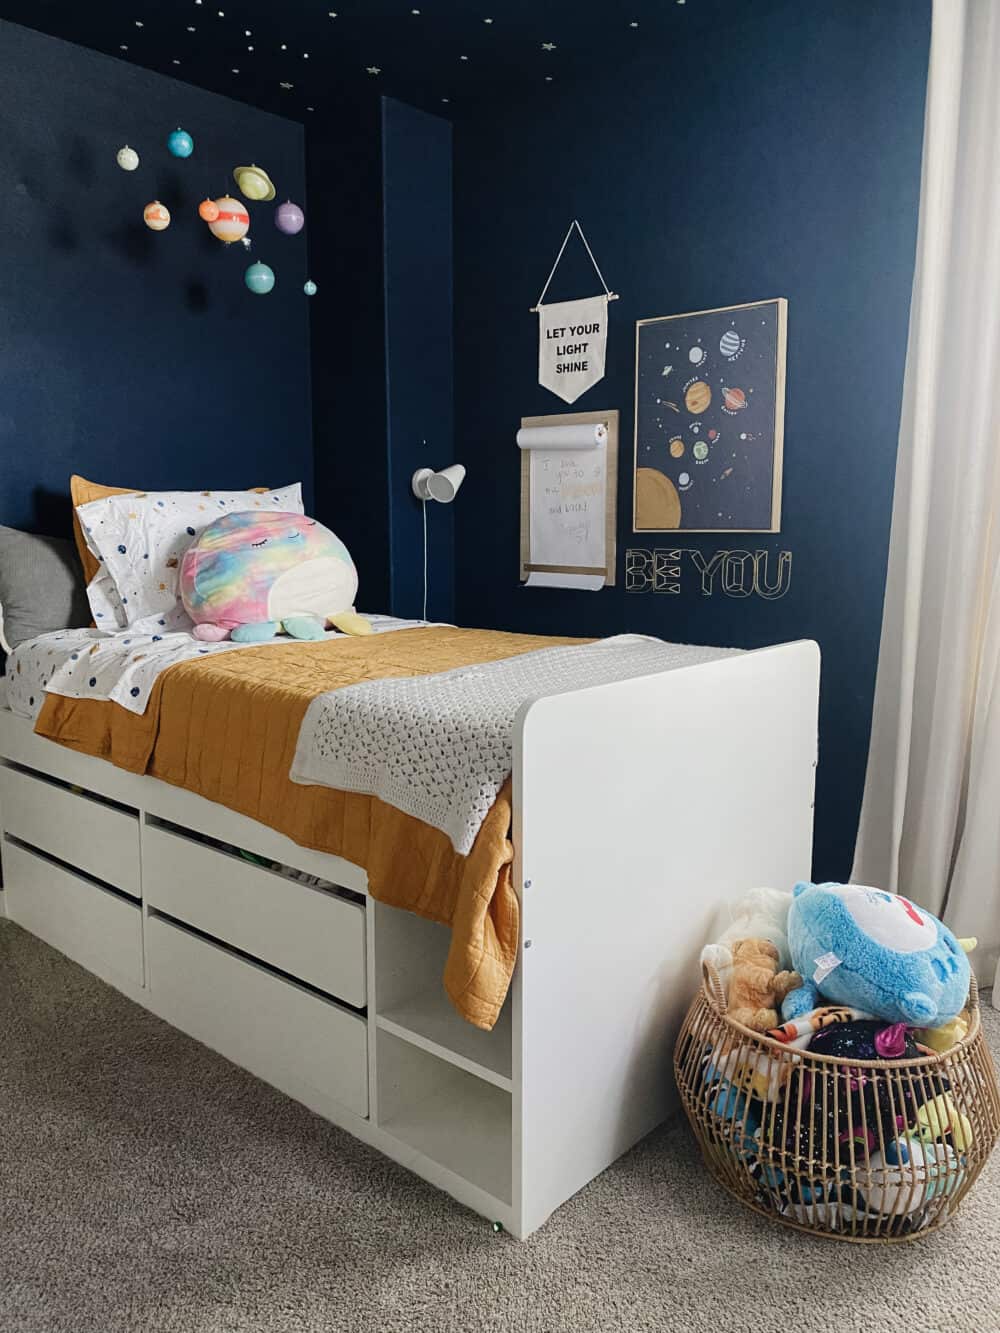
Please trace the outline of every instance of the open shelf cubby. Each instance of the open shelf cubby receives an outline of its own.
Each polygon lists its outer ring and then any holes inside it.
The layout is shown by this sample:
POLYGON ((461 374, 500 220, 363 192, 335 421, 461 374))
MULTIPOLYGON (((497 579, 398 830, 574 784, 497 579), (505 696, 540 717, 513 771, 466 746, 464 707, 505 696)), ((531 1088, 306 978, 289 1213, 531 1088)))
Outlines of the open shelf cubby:
POLYGON ((443 988, 443 976, 450 938, 447 928, 376 902, 376 1027, 443 1060, 509 1094, 512 1086, 512 1038, 510 1002, 506 1003, 494 1028, 490 1032, 472 1026, 455 1011, 443 988))
POLYGON ((494 1199, 509 1205, 512 1199, 512 1098, 509 1092, 382 1028, 377 1034, 378 1115, 379 1129, 433 1162, 478 1187, 494 1199))

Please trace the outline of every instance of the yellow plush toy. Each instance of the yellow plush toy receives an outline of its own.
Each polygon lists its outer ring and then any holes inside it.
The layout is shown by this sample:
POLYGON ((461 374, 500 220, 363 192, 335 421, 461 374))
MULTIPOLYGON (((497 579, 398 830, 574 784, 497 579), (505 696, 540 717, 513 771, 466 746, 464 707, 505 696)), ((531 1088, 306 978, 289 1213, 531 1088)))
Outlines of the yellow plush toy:
POLYGON ((777 1026, 779 1009, 786 994, 803 983, 798 972, 778 971, 779 953, 775 945, 768 939, 751 938, 735 942, 732 947, 733 965, 729 989, 728 1017, 754 1031, 764 1032, 777 1026))

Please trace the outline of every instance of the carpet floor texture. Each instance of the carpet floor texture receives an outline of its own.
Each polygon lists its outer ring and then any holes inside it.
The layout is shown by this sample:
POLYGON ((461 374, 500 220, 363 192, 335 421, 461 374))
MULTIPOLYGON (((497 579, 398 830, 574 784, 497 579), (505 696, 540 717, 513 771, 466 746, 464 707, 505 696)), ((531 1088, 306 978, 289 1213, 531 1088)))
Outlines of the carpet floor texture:
MULTIPOLYGON (((956 1218, 938 1232, 901 1247, 855 1246, 798 1235, 739 1207, 706 1177, 686 1123, 675 1123, 654 1133, 569 1202, 525 1244, 503 1234, 417 1178, 134 1005, 17 927, 0 920, 0 1325, 2 1333, 598 1333, 647 1330, 686 1333, 1000 1333, 1000 1153, 993 1160, 956 1218)), ((994 1051, 1000 1049, 1000 1013, 984 1010, 994 1051)))

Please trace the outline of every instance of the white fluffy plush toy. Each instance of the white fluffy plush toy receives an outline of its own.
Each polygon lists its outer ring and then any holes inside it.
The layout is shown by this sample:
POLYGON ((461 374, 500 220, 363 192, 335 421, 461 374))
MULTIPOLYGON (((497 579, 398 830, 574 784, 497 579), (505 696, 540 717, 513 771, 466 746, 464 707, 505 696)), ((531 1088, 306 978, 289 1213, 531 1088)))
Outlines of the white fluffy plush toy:
POLYGON ((750 889, 740 898, 722 906, 717 913, 710 937, 713 941, 702 949, 701 962, 712 964, 728 994, 733 961, 731 945, 740 939, 769 939, 779 951, 778 970, 785 970, 791 966, 787 934, 787 918, 793 895, 789 892, 767 887, 750 889))

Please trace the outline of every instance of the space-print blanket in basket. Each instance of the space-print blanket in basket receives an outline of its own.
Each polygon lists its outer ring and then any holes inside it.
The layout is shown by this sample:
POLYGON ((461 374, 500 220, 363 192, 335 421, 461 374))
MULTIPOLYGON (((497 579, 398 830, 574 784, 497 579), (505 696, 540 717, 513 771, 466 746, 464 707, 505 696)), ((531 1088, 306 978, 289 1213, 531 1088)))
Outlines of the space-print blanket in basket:
POLYGON ((623 635, 584 645, 535 651, 502 661, 457 669, 430 676, 372 680, 323 694, 312 701, 303 719, 291 773, 292 781, 373 796, 447 834, 457 852, 467 855, 484 820, 511 771, 514 724, 519 708, 538 697, 620 681, 720 659, 740 650, 672 644, 643 636, 623 635))

